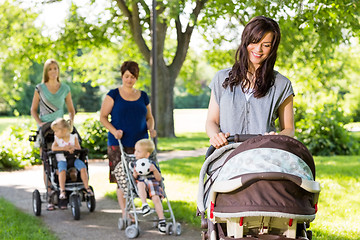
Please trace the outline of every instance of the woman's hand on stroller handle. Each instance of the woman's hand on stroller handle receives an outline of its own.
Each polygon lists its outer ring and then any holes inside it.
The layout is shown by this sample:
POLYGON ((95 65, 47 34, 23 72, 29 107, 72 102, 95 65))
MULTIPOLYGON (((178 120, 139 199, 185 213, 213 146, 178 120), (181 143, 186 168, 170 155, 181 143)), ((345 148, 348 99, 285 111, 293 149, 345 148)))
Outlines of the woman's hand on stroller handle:
POLYGON ((227 138, 230 137, 230 133, 226 133, 220 132, 216 134, 212 136, 211 136, 209 141, 211 145, 217 149, 228 144, 228 142, 227 138))
POLYGON ((123 135, 123 131, 121 129, 117 129, 119 130, 116 130, 113 134, 115 138, 119 140, 120 139, 121 139, 123 135))
MULTIPOLYGON (((229 143, 243 142, 251 138, 262 135, 260 134, 239 134, 231 135, 231 137, 229 133, 226 134, 222 133, 225 137, 226 135, 226 143, 218 147, 215 147, 212 143, 211 138, 210 141, 211 145, 208 149, 206 153, 205 158, 206 158, 212 154, 215 150, 216 149, 226 145, 229 143)), ((218 136, 220 134, 219 132, 218 136)))

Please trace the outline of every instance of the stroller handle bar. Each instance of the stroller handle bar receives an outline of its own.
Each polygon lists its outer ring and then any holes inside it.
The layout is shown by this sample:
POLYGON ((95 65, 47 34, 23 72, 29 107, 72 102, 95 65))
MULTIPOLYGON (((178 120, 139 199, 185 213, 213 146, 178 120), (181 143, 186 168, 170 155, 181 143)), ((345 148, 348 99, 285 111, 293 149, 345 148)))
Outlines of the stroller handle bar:
MULTIPOLYGON (((257 136, 261 136, 261 134, 234 134, 236 135, 232 135, 227 138, 227 141, 231 143, 243 142, 249 139, 257 136)), ((214 152, 216 148, 212 145, 211 145, 208 149, 205 156, 205 159, 209 156, 214 152)))

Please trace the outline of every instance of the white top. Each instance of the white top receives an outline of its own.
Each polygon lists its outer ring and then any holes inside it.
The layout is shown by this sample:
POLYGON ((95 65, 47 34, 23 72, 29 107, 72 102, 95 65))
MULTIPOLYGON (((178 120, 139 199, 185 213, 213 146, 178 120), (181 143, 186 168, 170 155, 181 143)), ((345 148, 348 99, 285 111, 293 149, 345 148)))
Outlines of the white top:
MULTIPOLYGON (((70 138, 68 142, 65 141, 61 138, 57 138, 59 137, 55 136, 55 141, 58 145, 59 147, 74 146, 75 144, 75 138, 77 138, 77 135, 75 134, 70 134, 70 138)), ((57 154, 56 155, 57 161, 66 161, 65 155, 61 153, 57 154)))

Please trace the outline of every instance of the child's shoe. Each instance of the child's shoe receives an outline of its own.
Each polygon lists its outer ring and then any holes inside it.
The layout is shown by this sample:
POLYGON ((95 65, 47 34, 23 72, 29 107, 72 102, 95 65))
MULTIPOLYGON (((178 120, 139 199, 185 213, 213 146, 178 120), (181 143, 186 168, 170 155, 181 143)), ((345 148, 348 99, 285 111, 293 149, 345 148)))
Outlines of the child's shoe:
POLYGON ((143 216, 145 216, 149 214, 151 209, 150 208, 148 204, 143 204, 142 208, 142 212, 143 216))
POLYGON ((158 224, 158 228, 159 232, 164 233, 166 233, 166 223, 165 219, 161 219, 163 220, 159 220, 158 224))

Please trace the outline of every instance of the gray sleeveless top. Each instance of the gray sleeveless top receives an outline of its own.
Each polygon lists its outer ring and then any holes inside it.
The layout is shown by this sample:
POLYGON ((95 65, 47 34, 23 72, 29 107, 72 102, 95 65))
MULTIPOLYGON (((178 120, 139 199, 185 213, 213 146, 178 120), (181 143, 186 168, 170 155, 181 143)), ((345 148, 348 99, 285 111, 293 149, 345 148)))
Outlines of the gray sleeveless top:
POLYGON ((214 94, 216 100, 219 106, 220 112, 220 130, 225 133, 228 132, 232 135, 237 134, 264 134, 265 132, 276 131, 275 121, 278 117, 278 109, 287 97, 294 94, 291 81, 279 73, 275 71, 275 83, 264 97, 260 98, 255 98, 252 94, 247 102, 245 95, 239 85, 234 88, 232 93, 229 86, 225 89, 221 86, 227 76, 228 77, 231 68, 228 68, 218 71, 212 80, 209 86, 214 94))

